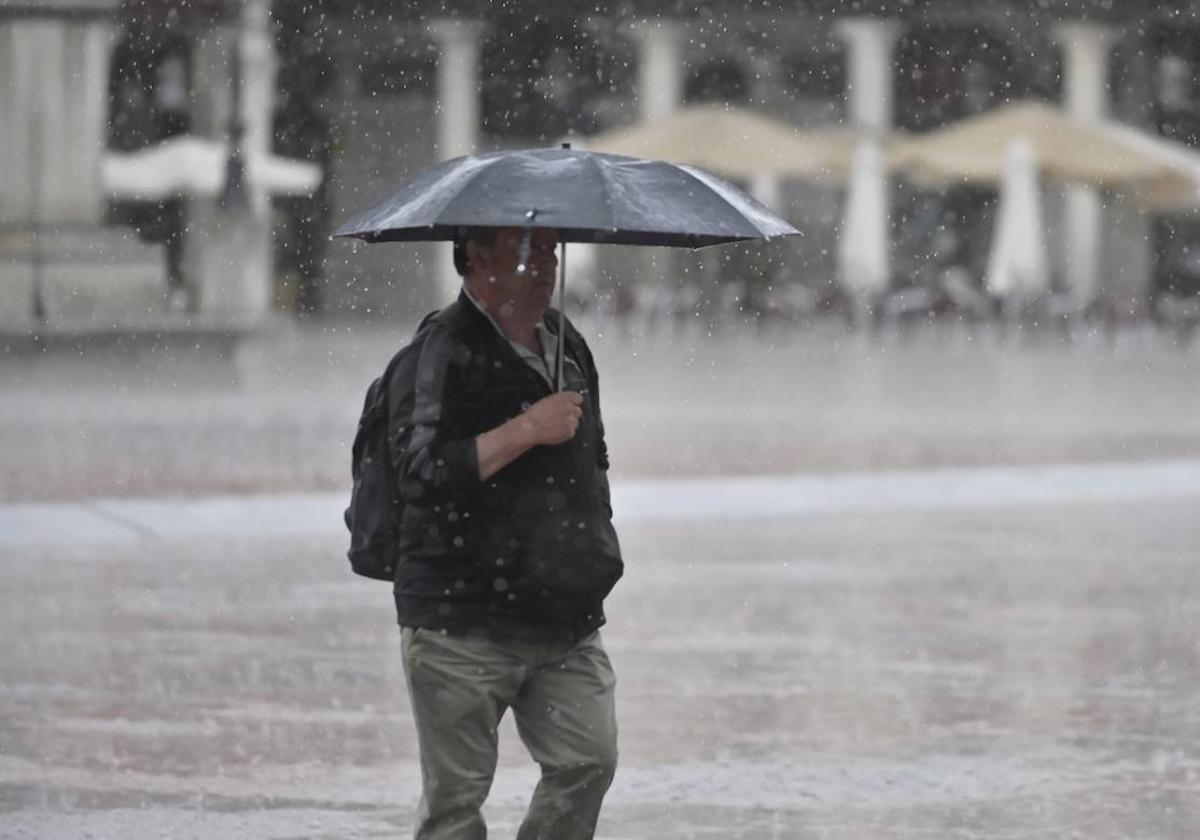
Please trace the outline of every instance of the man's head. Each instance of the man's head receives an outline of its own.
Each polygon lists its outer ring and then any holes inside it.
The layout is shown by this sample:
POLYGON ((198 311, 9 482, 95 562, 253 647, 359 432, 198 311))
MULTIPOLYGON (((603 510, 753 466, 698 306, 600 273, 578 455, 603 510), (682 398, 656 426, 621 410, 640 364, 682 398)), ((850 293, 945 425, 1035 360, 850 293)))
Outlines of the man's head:
POLYGON ((470 229, 454 243, 455 265, 470 292, 486 306, 493 316, 507 318, 515 316, 537 322, 550 304, 555 285, 557 232, 549 228, 532 228, 527 271, 523 274, 517 274, 524 228, 519 227, 470 229))
POLYGON ((470 242, 474 242, 478 247, 490 248, 494 241, 498 228, 478 227, 480 228, 459 228, 457 236, 453 244, 453 260, 455 269, 460 276, 465 278, 468 274, 469 262, 468 250, 470 242))

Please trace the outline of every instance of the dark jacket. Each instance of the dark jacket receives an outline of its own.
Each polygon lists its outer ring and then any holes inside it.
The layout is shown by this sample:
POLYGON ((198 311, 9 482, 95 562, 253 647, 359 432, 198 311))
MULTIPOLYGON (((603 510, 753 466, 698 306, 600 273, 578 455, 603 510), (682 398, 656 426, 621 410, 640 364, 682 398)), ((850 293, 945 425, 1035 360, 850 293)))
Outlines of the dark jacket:
MULTIPOLYGON (((550 387, 520 356, 470 300, 463 295, 416 334, 418 345, 395 370, 389 386, 390 441, 399 492, 404 501, 394 596, 401 625, 535 640, 580 638, 604 623, 602 601, 624 571, 617 537, 611 521, 607 457, 594 361, 581 335, 567 322, 566 354, 576 365, 564 365, 567 388, 585 393, 582 418, 575 436, 565 444, 534 447, 485 482, 480 480, 474 437, 518 415, 527 406, 552 393, 550 387)), ((557 312, 546 316, 548 328, 557 331, 557 312)))

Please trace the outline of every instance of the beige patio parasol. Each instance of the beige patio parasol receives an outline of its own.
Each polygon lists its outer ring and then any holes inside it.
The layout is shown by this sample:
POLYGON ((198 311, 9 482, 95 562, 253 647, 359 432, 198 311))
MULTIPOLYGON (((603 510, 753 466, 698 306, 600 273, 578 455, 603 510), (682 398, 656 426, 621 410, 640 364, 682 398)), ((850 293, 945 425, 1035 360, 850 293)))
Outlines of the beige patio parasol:
POLYGON ((854 148, 855 132, 842 128, 803 129, 744 108, 709 104, 683 107, 664 118, 606 132, 586 138, 583 143, 588 149, 606 153, 659 159, 701 167, 734 179, 750 179, 764 174, 814 179, 844 180, 849 171, 854 148))
POLYGON ((897 144, 891 155, 892 166, 907 171, 914 180, 933 183, 950 181, 997 183, 1003 179, 1008 149, 1015 140, 1027 141, 1044 177, 1060 181, 1128 190, 1153 184, 1164 190, 1168 185, 1191 182, 1192 174, 1155 149, 1130 142, 1127 133, 1130 129, 1108 122, 1079 119, 1048 103, 1028 101, 1007 105, 897 144))
POLYGON ((1187 145, 1135 127, 1122 124, 1111 124, 1117 137, 1134 147, 1162 159, 1185 176, 1151 180, 1136 187, 1135 196, 1137 203, 1145 209, 1157 212, 1185 212, 1200 208, 1200 152, 1187 145))
POLYGON ((1007 153, 1005 177, 1001 184, 999 207, 984 282, 989 292, 998 297, 1012 299, 1031 299, 1046 293, 1050 286, 1050 268, 1046 245, 1036 158, 1031 146, 1025 140, 1013 140, 1007 153))

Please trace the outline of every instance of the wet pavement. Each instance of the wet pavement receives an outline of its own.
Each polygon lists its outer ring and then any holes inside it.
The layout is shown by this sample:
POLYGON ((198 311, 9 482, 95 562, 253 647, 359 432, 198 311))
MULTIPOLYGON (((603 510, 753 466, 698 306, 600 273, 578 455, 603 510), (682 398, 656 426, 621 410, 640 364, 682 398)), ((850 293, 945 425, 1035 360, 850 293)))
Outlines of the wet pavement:
MULTIPOLYGON (((711 335, 697 325, 677 331, 639 332, 607 321, 580 321, 597 358, 614 475, 624 477, 787 474, 958 466, 1200 458, 1200 345, 1178 345, 1165 333, 1130 333, 1108 342, 1098 335, 1067 342, 1051 334, 1005 336, 995 331, 935 329, 872 338, 848 333, 830 323, 762 330, 728 328, 711 335)), ((344 489, 348 480, 348 450, 367 385, 412 328, 290 322, 243 346, 230 364, 177 348, 91 354, 87 359, 42 356, 15 362, 0 357, 0 501, 344 489)))
MULTIPOLYGON (((584 324, 601 366, 617 516, 629 568, 610 601, 605 639, 617 669, 622 761, 601 822, 599 838, 1086 840, 1193 840, 1200 835, 1200 349, 1148 334, 1075 340, 936 330, 868 339, 832 329, 627 334, 601 322, 584 324)), ((416 756, 388 587, 349 574, 339 513, 346 496, 349 441, 365 387, 406 330, 296 324, 245 346, 229 366, 185 354, 29 359, 0 367, 0 553, 0 838, 244 838, 286 840, 409 836, 417 789, 416 756)), ((487 809, 493 837, 512 838, 537 775, 506 721, 499 773, 487 809)))
MULTIPOLYGON (((601 822, 600 838, 1005 838, 1190 839, 1200 831, 1200 493, 1179 487, 1161 493, 1063 492, 1055 499, 929 498, 921 505, 716 517, 630 516, 621 526, 629 570, 609 602, 610 625, 602 632, 618 672, 622 762, 601 822)), ((0 836, 51 838, 357 838, 409 836, 417 788, 415 749, 387 586, 352 578, 343 560, 344 539, 335 529, 298 538, 270 534, 150 536, 118 543, 0 547, 0 710, 0 836)), ((535 771, 506 720, 497 780, 487 808, 493 837, 512 837, 535 780, 535 771)))

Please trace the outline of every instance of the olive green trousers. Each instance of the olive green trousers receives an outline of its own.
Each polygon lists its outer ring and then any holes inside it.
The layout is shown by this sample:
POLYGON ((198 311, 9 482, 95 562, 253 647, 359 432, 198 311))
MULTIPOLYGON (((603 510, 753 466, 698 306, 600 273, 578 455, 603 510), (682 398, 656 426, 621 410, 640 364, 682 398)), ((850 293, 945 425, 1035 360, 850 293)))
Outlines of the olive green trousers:
POLYGON ((614 699, 615 677, 598 632, 576 642, 535 643, 443 634, 433 630, 402 627, 403 663, 417 732, 423 787, 417 814, 415 840, 485 840, 486 826, 480 810, 490 789, 497 763, 499 723, 510 707, 521 739, 541 769, 541 777, 516 840, 585 840, 593 837, 603 798, 614 775, 617 758, 617 734, 614 699))

